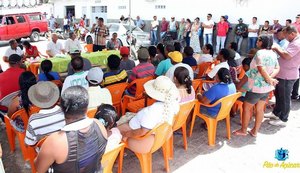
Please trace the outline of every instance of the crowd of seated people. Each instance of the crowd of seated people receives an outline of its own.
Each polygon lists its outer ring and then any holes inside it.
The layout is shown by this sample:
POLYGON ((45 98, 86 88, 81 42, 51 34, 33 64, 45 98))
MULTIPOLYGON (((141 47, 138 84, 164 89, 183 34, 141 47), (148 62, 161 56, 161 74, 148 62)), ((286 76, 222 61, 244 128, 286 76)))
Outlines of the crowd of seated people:
MULTIPOLYGON (((248 57, 244 58, 238 54, 235 42, 230 43, 230 47, 221 49, 215 57, 212 44, 204 44, 202 54, 194 53, 193 47, 187 46, 182 49, 178 46, 160 44, 146 48, 140 48, 137 52, 139 62, 135 67, 135 62, 129 59, 129 48, 120 46, 121 57, 112 53, 107 59, 108 70, 105 72, 99 67, 84 69, 84 58, 78 54, 72 57, 70 67, 74 73, 68 75, 65 79, 61 91, 51 80, 61 80, 58 73, 52 71, 52 64, 50 60, 41 61, 41 72, 37 76, 21 68, 22 57, 14 53, 6 58, 10 65, 8 70, 0 74, 1 92, 0 98, 19 90, 19 94, 13 98, 7 114, 10 118, 16 110, 25 109, 28 115, 30 107, 35 106, 40 108, 40 112, 30 115, 27 127, 22 126, 22 122, 16 119, 11 122, 15 128, 26 131, 25 141, 27 145, 34 145, 45 136, 47 137, 36 159, 36 167, 39 172, 45 172, 51 166, 55 171, 70 172, 81 170, 92 172, 101 171, 101 165, 99 161, 105 152, 111 150, 121 142, 126 142, 129 149, 135 152, 144 153, 150 150, 154 142, 153 134, 142 140, 135 139, 145 135, 160 123, 166 122, 172 125, 174 115, 178 113, 182 103, 195 100, 206 105, 210 105, 225 97, 240 91, 244 92, 243 98, 239 99, 243 102, 243 110, 242 125, 240 129, 234 131, 233 134, 241 136, 257 136, 264 117, 264 108, 270 92, 275 91, 276 100, 282 93, 285 84, 280 77, 281 66, 292 68, 291 72, 299 76, 298 65, 287 63, 288 60, 295 59, 300 56, 300 37, 298 32, 292 25, 282 30, 286 39, 290 42, 285 50, 276 46, 272 46, 273 38, 268 35, 259 35, 256 45, 257 50, 251 49, 248 57), (153 79, 144 84, 145 95, 156 101, 152 104, 143 106, 138 112, 121 124, 116 123, 120 117, 112 104, 112 95, 106 87, 112 85, 125 82, 129 83, 137 79, 148 77, 153 75, 153 79), (203 82, 210 81, 210 85, 195 91, 192 85, 194 79, 195 67, 199 68, 200 64, 211 61, 211 69, 205 72, 200 78, 203 82), (247 132, 251 114, 255 114, 255 126, 247 132), (96 108, 95 119, 86 117, 87 111, 96 108), (9 87, 4 84, 9 81, 14 81, 20 85, 13 84, 9 87), (241 70, 245 70, 245 76, 240 76, 241 70), (131 71, 130 75, 126 71, 131 71)), ((280 105, 276 105, 273 111, 274 115, 268 117, 278 121, 269 124, 280 125, 280 121, 287 122, 287 117, 281 114, 280 105)), ((200 112, 212 118, 218 115, 221 105, 213 107, 200 106, 200 112)), ((126 88, 123 94, 134 95, 136 87, 126 88)), ((293 82, 288 85, 291 95, 292 85, 296 79, 292 78, 293 82)), ((56 46, 54 41, 51 46, 56 46)))

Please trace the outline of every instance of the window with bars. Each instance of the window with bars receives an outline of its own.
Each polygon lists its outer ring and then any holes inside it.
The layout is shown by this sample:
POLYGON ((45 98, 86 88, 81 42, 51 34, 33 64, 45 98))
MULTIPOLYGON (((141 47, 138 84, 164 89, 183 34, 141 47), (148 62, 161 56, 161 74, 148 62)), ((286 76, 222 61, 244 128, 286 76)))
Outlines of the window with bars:
POLYGON ((93 6, 92 9, 92 13, 107 13, 107 6, 93 6))
POLYGON ((166 5, 155 5, 155 9, 166 9, 166 5))
POLYGON ((126 6, 118 6, 118 9, 121 10, 127 9, 126 8, 126 6))

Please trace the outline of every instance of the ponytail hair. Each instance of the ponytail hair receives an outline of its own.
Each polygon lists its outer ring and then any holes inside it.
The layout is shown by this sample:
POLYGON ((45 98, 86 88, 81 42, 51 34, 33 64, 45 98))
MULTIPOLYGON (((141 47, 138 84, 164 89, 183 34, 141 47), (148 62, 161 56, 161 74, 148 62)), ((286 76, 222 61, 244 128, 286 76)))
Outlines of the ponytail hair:
POLYGON ((45 60, 41 62, 41 68, 45 75, 48 81, 51 81, 56 79, 50 74, 49 73, 52 69, 52 62, 49 60, 45 60))
POLYGON ((224 84, 228 84, 232 83, 232 81, 231 76, 229 70, 225 68, 221 68, 221 70, 220 68, 217 74, 220 81, 221 82, 226 83, 224 84))
POLYGON ((185 85, 186 87, 187 93, 190 94, 191 94, 192 88, 192 81, 190 75, 189 77, 189 72, 187 68, 183 67, 177 67, 174 72, 174 76, 177 80, 180 85, 185 85))
POLYGON ((210 44, 206 44, 205 46, 208 51, 209 49, 209 54, 213 56, 214 54, 214 50, 212 45, 210 44))

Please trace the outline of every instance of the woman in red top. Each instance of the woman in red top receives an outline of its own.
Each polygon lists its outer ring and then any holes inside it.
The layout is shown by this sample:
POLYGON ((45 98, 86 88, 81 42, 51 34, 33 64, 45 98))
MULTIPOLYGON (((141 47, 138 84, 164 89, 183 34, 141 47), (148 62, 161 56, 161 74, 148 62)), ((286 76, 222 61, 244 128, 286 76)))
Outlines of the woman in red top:
POLYGON ((39 52, 36 46, 31 45, 28 41, 24 41, 23 43, 23 47, 24 46, 26 50, 25 53, 25 57, 28 58, 32 58, 30 57, 37 58, 35 57, 39 56, 39 52))
POLYGON ((228 31, 229 27, 228 23, 226 22, 225 21, 225 17, 223 16, 221 16, 220 21, 217 25, 217 38, 216 53, 219 53, 220 48, 223 49, 225 45, 226 35, 228 31))

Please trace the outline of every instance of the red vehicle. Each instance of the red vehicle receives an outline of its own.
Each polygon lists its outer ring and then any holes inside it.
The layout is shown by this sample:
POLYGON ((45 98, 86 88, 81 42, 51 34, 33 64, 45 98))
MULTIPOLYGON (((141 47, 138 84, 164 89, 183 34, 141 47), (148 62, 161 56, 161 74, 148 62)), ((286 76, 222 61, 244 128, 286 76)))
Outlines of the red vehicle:
POLYGON ((15 39, 19 42, 21 38, 25 38, 30 37, 30 40, 35 42, 38 41, 40 36, 48 31, 48 23, 43 14, 39 12, 34 12, 36 13, 30 13, 10 14, 0 15, 0 41, 6 40, 15 39))

